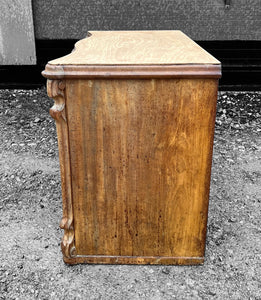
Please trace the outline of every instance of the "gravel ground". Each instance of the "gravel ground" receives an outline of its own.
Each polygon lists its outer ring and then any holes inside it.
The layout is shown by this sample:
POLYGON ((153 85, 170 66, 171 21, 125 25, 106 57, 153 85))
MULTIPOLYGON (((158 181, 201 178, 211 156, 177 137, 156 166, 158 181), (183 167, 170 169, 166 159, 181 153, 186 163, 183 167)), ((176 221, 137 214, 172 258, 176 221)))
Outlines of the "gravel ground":
POLYGON ((33 90, 0 90, 0 226, 1 230, 0 241, 1 264, 0 269, 0 299, 160 299, 261 299, 261 220, 260 216, 261 186, 261 93, 223 92, 219 94, 214 147, 206 253, 206 260, 204 266, 142 266, 84 265, 68 266, 63 263, 60 247, 62 232, 59 227, 62 211, 59 166, 55 125, 48 112, 52 102, 46 95, 46 89, 42 88, 33 90))

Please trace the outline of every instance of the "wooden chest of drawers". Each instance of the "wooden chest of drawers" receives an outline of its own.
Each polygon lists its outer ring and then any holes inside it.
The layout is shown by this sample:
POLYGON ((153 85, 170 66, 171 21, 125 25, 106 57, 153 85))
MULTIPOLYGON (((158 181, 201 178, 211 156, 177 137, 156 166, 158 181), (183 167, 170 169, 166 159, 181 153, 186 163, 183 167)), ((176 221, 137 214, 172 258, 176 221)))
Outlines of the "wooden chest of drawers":
POLYGON ((87 38, 77 43, 74 50, 71 54, 48 63, 43 74, 48 79, 47 83, 48 95, 56 101, 49 113, 56 121, 59 149, 63 204, 63 217, 60 225, 64 230, 62 249, 64 260, 68 264, 83 263, 135 264, 203 264, 204 258, 211 166, 218 79, 222 73, 220 63, 180 31, 123 31, 99 32, 95 31, 89 33, 87 38))

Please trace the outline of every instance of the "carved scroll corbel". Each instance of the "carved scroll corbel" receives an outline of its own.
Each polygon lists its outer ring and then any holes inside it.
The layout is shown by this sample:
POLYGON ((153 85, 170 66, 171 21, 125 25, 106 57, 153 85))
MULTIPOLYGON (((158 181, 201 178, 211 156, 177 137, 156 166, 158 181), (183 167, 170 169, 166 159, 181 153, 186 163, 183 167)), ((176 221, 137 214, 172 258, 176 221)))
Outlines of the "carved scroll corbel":
POLYGON ((60 80, 47 80, 47 92, 49 97, 55 100, 54 106, 50 109, 50 115, 55 119, 56 123, 58 142, 61 177, 61 181, 63 204, 63 217, 60 223, 60 228, 64 230, 64 234, 61 245, 62 250, 64 257, 68 258, 72 258, 76 255, 76 251, 74 241, 73 211, 72 200, 71 177, 70 158, 69 139, 68 126, 66 116, 65 93, 65 85, 64 81, 60 80))
POLYGON ((49 97, 53 99, 54 99, 55 102, 53 106, 50 110, 50 115, 57 121, 62 117, 66 123, 65 106, 65 97, 64 93, 65 87, 65 83, 61 80, 47 80, 47 92, 49 97))
POLYGON ((76 254, 76 250, 74 244, 74 234, 73 219, 67 218, 68 217, 63 217, 60 223, 60 228, 63 229, 64 229, 64 235, 63 237, 61 246, 63 255, 67 258, 71 258, 75 256, 76 254))

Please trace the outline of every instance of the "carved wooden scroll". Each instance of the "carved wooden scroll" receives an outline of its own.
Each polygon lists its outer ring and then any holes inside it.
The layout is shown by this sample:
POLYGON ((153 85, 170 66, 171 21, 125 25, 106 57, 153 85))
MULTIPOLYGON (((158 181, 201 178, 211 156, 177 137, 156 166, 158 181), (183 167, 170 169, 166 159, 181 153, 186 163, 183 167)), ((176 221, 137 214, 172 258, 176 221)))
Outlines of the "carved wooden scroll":
POLYGON ((66 118, 65 95, 65 82, 61 80, 47 80, 47 92, 49 97, 54 99, 55 102, 53 106, 50 110, 50 115, 55 119, 58 139, 59 154, 61 177, 61 181, 63 204, 63 217, 60 223, 60 228, 64 229, 64 234, 61 246, 64 257, 71 258, 75 256, 76 252, 74 241, 73 213, 72 200, 71 177, 70 160, 69 141, 68 130, 68 126, 66 118))

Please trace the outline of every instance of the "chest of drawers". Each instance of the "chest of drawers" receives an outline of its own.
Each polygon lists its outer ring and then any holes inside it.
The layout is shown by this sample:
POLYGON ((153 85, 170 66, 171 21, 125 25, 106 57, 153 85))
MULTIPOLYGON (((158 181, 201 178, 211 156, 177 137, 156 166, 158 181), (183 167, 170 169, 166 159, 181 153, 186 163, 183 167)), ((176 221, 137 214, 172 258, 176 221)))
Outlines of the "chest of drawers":
POLYGON ((214 129, 218 82, 221 72, 220 62, 201 48, 180 31, 120 31, 102 32, 94 31, 89 33, 88 37, 76 43, 74 51, 68 55, 48 63, 43 74, 47 79, 48 95, 56 102, 49 112, 56 122, 58 139, 63 203, 63 215, 60 226, 64 229, 62 248, 64 260, 68 264, 83 263, 133 264, 203 264, 204 258, 211 166, 214 129))

